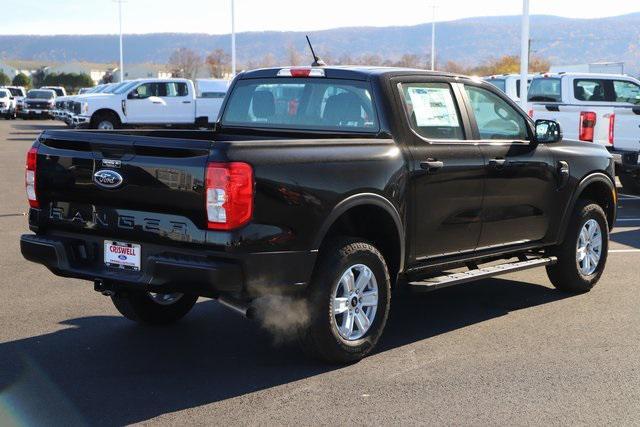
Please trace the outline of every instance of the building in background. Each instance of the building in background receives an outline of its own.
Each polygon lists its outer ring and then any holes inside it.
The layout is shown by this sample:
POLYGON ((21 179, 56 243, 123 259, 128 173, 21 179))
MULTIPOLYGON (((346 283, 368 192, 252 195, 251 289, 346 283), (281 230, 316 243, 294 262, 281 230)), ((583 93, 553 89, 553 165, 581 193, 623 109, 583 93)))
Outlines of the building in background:
MULTIPOLYGON (((172 73, 168 71, 167 66, 159 64, 147 63, 141 64, 128 64, 125 68, 124 80, 130 80, 142 78, 168 78, 172 77, 172 73)), ((112 72, 114 82, 120 81, 120 70, 116 68, 112 72)))
POLYGON ((115 68, 112 64, 98 64, 86 62, 71 62, 69 63, 53 65, 45 69, 46 74, 56 74, 65 73, 86 74, 90 76, 94 84, 99 84, 105 75, 115 68))

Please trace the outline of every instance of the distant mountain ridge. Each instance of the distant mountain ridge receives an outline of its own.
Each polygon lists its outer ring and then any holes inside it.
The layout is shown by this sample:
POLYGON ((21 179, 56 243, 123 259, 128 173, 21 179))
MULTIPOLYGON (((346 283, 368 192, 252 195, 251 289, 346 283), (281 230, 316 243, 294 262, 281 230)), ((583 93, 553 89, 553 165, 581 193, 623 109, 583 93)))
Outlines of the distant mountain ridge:
MULTIPOLYGON (((640 74, 640 12, 622 16, 594 19, 576 19, 542 15, 531 16, 531 44, 533 54, 549 59, 553 65, 609 61, 625 61, 625 71, 632 74, 640 74)), ((367 54, 378 54, 384 58, 395 59, 406 53, 417 54, 425 58, 426 63, 430 48, 431 23, 412 26, 368 27, 351 27, 309 32, 245 32, 237 34, 238 60, 242 63, 262 58, 267 53, 272 54, 278 63, 284 63, 287 58, 287 48, 292 45, 300 52, 306 52, 304 34, 309 34, 319 55, 335 58, 345 55, 356 57, 367 54)), ((437 59, 440 64, 451 60, 467 65, 474 65, 493 57, 519 53, 520 16, 474 17, 436 24, 437 59)), ((0 59, 15 59, 62 62, 71 61, 116 62, 118 55, 118 40, 116 35, 92 35, 8 36, 0 36, 0 59)), ((204 54, 219 47, 228 50, 231 36, 181 33, 156 33, 140 35, 125 35, 125 61, 132 63, 154 62, 165 63, 174 49, 187 47, 204 54)))

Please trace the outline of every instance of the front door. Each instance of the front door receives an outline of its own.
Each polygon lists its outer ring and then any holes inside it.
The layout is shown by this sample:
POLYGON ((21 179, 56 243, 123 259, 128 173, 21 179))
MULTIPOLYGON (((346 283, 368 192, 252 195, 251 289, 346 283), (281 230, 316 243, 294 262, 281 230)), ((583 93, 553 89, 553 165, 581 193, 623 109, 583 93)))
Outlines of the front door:
POLYGON ((411 154, 410 203, 409 235, 410 247, 409 261, 418 262, 436 257, 474 251, 481 231, 480 217, 483 194, 484 162, 479 146, 466 140, 470 129, 464 110, 458 106, 459 90, 446 79, 433 79, 415 78, 395 83, 403 114, 400 121, 405 125, 405 138, 411 154))
POLYGON ((482 230, 477 249, 514 244, 520 244, 543 239, 548 231, 554 210, 553 197, 558 184, 557 170, 551 154, 546 146, 533 142, 532 131, 523 112, 497 91, 471 83, 464 83, 464 92, 474 134, 486 162, 486 172, 482 218, 482 230))

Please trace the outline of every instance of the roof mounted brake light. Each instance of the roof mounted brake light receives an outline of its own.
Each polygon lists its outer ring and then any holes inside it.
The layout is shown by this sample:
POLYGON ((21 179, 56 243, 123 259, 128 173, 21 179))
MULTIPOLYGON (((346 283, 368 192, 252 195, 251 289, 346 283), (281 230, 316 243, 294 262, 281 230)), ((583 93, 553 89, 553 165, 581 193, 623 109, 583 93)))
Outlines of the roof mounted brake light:
POLYGON ((322 68, 299 67, 297 68, 285 68, 278 71, 277 76, 280 77, 325 77, 325 72, 322 68))

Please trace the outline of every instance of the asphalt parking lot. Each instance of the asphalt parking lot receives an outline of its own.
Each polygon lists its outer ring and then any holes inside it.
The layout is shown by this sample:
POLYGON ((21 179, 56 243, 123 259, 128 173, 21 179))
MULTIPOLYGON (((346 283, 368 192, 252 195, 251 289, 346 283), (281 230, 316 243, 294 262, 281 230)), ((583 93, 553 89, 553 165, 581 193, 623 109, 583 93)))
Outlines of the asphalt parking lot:
POLYGON ((575 297, 553 290, 542 268, 411 297, 401 296, 393 301, 391 318, 377 353, 361 362, 347 367, 331 367, 307 360, 293 343, 276 339, 254 322, 248 321, 210 301, 203 300, 184 321, 164 329, 133 325, 118 314, 109 299, 94 292, 90 283, 56 277, 40 266, 23 261, 19 251, 19 235, 27 231, 24 174, 25 152, 40 131, 56 123, 51 121, 0 121, 0 368, 0 425, 118 425, 134 423, 185 424, 499 424, 503 425, 586 424, 638 424, 640 420, 640 197, 620 196, 619 220, 613 232, 608 265, 602 280, 592 292, 575 297))

